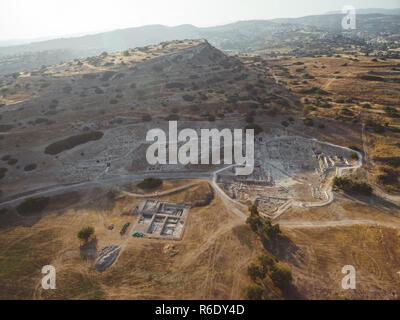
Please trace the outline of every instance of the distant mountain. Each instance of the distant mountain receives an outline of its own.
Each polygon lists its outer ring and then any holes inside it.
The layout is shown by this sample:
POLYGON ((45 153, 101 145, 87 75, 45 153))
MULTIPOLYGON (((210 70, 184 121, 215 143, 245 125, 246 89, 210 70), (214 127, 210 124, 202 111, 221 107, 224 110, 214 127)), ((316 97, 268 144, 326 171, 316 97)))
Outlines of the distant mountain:
POLYGON ((141 27, 118 30, 79 37, 63 38, 15 46, 4 48, 0 48, 0 56, 12 55, 30 52, 36 52, 52 50, 67 50, 74 51, 83 56, 95 55, 102 51, 117 51, 140 46, 144 46, 160 42, 184 38, 194 38, 198 37, 197 27, 189 25, 185 25, 174 27, 168 27, 160 25, 150 25, 141 27))
MULTIPOLYGON (((396 15, 370 14, 357 15, 357 29, 353 32, 362 32, 367 35, 370 34, 372 37, 382 32, 397 33, 400 28, 400 16, 396 15)), ((339 13, 341 14, 333 14, 309 16, 298 18, 291 18, 277 19, 271 20, 277 23, 288 23, 315 27, 321 30, 332 32, 339 32, 343 31, 342 26, 342 21, 345 14, 339 13)))
MULTIPOLYGON (((369 8, 365 9, 356 9, 356 13, 359 14, 374 14, 393 15, 400 15, 400 8, 393 9, 375 8, 369 8)), ((341 14, 343 13, 340 10, 336 11, 327 12, 326 15, 335 14, 341 14)))
MULTIPOLYGON (((118 30, 83 36, 57 39, 5 47, 0 47, 0 74, 12 73, 71 60, 81 58, 98 55, 104 51, 110 53, 137 47, 142 47, 172 40, 199 39, 207 39, 210 44, 221 50, 235 52, 247 52, 267 48, 279 48, 282 43, 304 47, 308 42, 321 43, 320 39, 332 38, 337 40, 328 40, 333 44, 338 41, 337 36, 342 37, 343 30, 342 25, 343 13, 337 14, 308 16, 299 18, 289 18, 269 20, 259 20, 241 21, 221 26, 202 28, 191 25, 183 25, 172 27, 160 25, 152 25, 118 30), (329 32, 331 36, 327 38, 324 34, 329 32)), ((400 15, 366 14, 357 15, 357 26, 356 30, 345 31, 346 35, 350 35, 357 43, 377 38, 383 36, 393 41, 394 45, 399 42, 400 15)))

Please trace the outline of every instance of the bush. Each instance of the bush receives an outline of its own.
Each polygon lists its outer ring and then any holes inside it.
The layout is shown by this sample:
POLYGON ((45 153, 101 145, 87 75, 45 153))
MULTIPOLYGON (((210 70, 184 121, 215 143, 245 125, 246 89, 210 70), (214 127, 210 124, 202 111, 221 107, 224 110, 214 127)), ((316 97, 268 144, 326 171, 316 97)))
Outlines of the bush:
POLYGON ((6 173, 8 170, 7 168, 0 168, 0 179, 3 179, 4 178, 6 173))
POLYGON ((348 148, 356 151, 361 152, 360 148, 357 147, 357 146, 351 145, 353 146, 349 146, 348 148))
POLYGON ((185 84, 177 82, 171 82, 173 83, 168 83, 166 84, 166 88, 170 89, 175 88, 183 89, 185 88, 185 84))
POLYGON ((260 134, 263 130, 259 125, 255 124, 250 124, 246 126, 245 129, 245 130, 252 129, 254 130, 254 134, 256 135, 260 134))
POLYGON ((100 140, 103 136, 103 132, 99 131, 95 131, 93 132, 89 132, 74 136, 69 137, 65 139, 58 141, 47 146, 45 150, 45 154, 55 155, 60 153, 66 150, 69 150, 79 145, 87 143, 87 142, 100 140))
POLYGON ((335 177, 334 182, 333 184, 335 188, 340 189, 346 192, 370 195, 372 194, 372 188, 368 183, 355 181, 349 178, 343 177, 335 177))
POLYGON ((37 164, 28 164, 30 165, 26 165, 24 168, 24 171, 32 171, 36 169, 37 168, 37 164))
POLYGON ((313 126, 314 124, 313 120, 309 118, 305 118, 304 120, 303 118, 303 123, 307 126, 313 126))
POLYGON ((275 286, 279 288, 284 289, 288 287, 291 284, 292 280, 292 275, 291 271, 285 268, 275 265, 271 274, 271 278, 275 286))
POLYGON ((78 233, 77 236, 79 239, 84 241, 87 242, 91 236, 95 233, 95 231, 94 227, 88 226, 87 227, 83 227, 78 233))
POLYGON ((330 93, 323 90, 317 87, 313 87, 309 89, 303 89, 299 91, 299 93, 306 94, 313 94, 326 95, 330 95, 330 93))
POLYGON ((350 110, 347 108, 343 108, 341 112, 342 115, 347 116, 354 116, 354 113, 350 110))
POLYGON ((17 210, 19 214, 24 215, 29 215, 39 213, 45 209, 48 206, 49 200, 47 197, 32 197, 24 200, 17 206, 17 210))
POLYGON ((246 221, 246 224, 248 224, 252 230, 252 231, 257 233, 259 229, 262 225, 262 221, 259 216, 253 215, 249 217, 248 217, 246 221))
POLYGON ((180 118, 180 116, 176 114, 171 114, 164 119, 167 121, 178 121, 180 118))
POLYGON ((142 117, 142 121, 147 122, 151 121, 152 119, 151 115, 145 114, 147 115, 143 115, 142 117))
POLYGON ((249 300, 260 300, 262 299, 263 291, 264 291, 262 287, 258 285, 249 285, 249 286, 246 290, 246 295, 249 300))
POLYGON ((388 117, 395 118, 400 118, 400 114, 397 109, 396 109, 393 107, 387 106, 383 108, 383 109, 388 117))
POLYGON ((191 102, 195 100, 195 97, 191 95, 184 95, 183 98, 184 101, 191 102))
POLYGON ((385 130, 385 128, 378 122, 372 119, 368 119, 366 122, 366 126, 370 128, 376 133, 383 133, 385 130))
POLYGON ((261 229, 261 235, 265 238, 269 238, 276 239, 281 232, 279 224, 272 225, 271 219, 268 218, 264 220, 264 223, 261 229))
POLYGON ((395 168, 399 168, 400 166, 400 159, 399 157, 395 157, 393 158, 388 159, 384 162, 388 165, 395 168))
POLYGON ((289 126, 289 122, 285 121, 282 121, 281 124, 282 126, 287 127, 289 126))
POLYGON ((14 158, 11 158, 6 162, 11 166, 15 165, 18 161, 18 160, 14 158))
POLYGON ((248 211, 249 211, 251 216, 257 216, 258 218, 259 214, 258 208, 257 206, 253 204, 254 205, 249 206, 248 211))
POLYGON ((250 277, 253 281, 256 281, 257 278, 261 279, 261 280, 265 278, 266 274, 266 271, 261 267, 254 264, 251 264, 248 268, 247 272, 250 277))
POLYGON ((127 50, 124 50, 124 52, 123 50, 121 54, 123 54, 121 55, 125 57, 129 56, 129 51, 127 50))
POLYGON ((356 153, 351 153, 350 155, 350 159, 354 160, 355 161, 359 160, 358 159, 358 154, 356 153))
POLYGON ((272 269, 275 264, 275 262, 273 258, 267 255, 261 255, 257 257, 263 269, 266 271, 270 269, 272 269))
POLYGON ((361 74, 360 79, 368 81, 383 81, 384 83, 385 79, 384 78, 377 76, 366 75, 362 75, 361 74))
POLYGON ((158 178, 154 178, 150 177, 145 179, 140 183, 137 186, 141 189, 154 189, 161 186, 163 183, 163 181, 162 180, 158 178))

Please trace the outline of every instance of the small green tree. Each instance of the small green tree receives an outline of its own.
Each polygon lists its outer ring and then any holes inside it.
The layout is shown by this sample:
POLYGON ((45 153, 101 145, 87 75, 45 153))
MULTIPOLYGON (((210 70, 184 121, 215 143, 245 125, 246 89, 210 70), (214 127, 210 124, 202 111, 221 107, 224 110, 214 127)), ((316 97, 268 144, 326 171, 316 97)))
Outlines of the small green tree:
POLYGON ((258 259, 261 265, 265 272, 267 272, 267 270, 272 269, 275 264, 275 262, 273 258, 268 255, 264 255, 266 254, 258 256, 258 259))
POLYGON ((260 279, 264 279, 266 275, 266 271, 261 267, 257 265, 253 264, 251 264, 248 268, 248 274, 253 281, 254 281, 258 278, 260 279))
POLYGON ((271 278, 274 284, 278 287, 282 289, 286 288, 291 284, 292 280, 292 275, 291 271, 285 268, 275 265, 271 274, 271 278))
POLYGON ((77 235, 79 239, 84 241, 87 242, 92 235, 93 235, 95 231, 94 227, 88 226, 87 227, 83 227, 78 233, 77 235))
POLYGON ((249 285, 249 286, 246 291, 246 295, 249 300, 260 300, 262 299, 263 291, 264 291, 262 287, 258 285, 249 285))
POLYGON ((262 222, 259 216, 255 216, 253 215, 249 217, 248 217, 246 221, 246 222, 254 232, 258 232, 259 228, 262 227, 262 222))
POLYGON ((259 216, 258 207, 254 204, 250 206, 249 207, 248 209, 252 217, 253 216, 259 216))

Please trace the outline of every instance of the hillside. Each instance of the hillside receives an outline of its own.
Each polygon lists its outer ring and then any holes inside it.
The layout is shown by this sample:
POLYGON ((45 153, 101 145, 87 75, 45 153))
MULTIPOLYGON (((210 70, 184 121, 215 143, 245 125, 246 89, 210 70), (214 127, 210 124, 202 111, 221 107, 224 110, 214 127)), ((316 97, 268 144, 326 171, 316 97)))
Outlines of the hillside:
MULTIPOLYGON (((206 40, 177 40, 82 58, 0 77, 0 245, 0 299, 378 299, 400 299, 396 290, 400 252, 400 172, 398 161, 400 146, 400 120, 398 102, 400 67, 397 59, 382 57, 376 49, 367 54, 350 42, 345 46, 335 46, 335 41, 345 41, 345 37, 326 37, 322 48, 318 38, 321 33, 305 38, 298 31, 287 34, 284 43, 273 37, 275 47, 263 48, 263 38, 258 38, 260 49, 236 55, 227 55, 206 40), (192 128, 198 134, 204 129, 237 129, 252 128, 256 130, 254 171, 250 176, 236 177, 232 168, 221 164, 205 165, 190 164, 152 165, 146 160, 146 134, 150 129, 159 128, 168 131, 169 121, 178 121, 178 129, 192 128), (43 290, 40 285, 42 265, 54 265, 57 270, 57 290, 43 290), (350 264, 357 268, 357 290, 343 290, 341 268, 350 264), (117 246, 119 255, 103 273, 93 266, 109 246, 117 246), (147 202, 160 213, 180 215, 180 205, 190 210, 185 221, 156 214, 150 220, 144 209, 147 202), (177 220, 184 223, 179 237, 171 239, 161 233, 177 220), (96 231, 86 242, 76 236, 87 225, 96 231), (142 182, 147 178, 158 182, 153 189, 142 182), (143 234, 133 232, 138 224, 143 234), (322 55, 321 50, 333 51, 322 55)), ((253 28, 274 28, 274 23, 254 22, 248 30, 242 22, 214 31, 220 34, 241 29, 248 39, 253 28)))

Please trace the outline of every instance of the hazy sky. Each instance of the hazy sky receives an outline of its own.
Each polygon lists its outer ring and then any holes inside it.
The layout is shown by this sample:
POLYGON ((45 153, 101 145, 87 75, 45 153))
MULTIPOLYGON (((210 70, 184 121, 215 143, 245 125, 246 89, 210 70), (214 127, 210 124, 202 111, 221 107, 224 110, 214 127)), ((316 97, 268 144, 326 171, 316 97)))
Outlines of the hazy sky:
POLYGON ((400 7, 400 0, 258 0, 127 0, 9 0, 0 0, 0 40, 17 39, 30 39, 44 37, 59 37, 59 36, 101 31, 152 24, 162 24, 171 26, 183 24, 192 24, 198 26, 205 26, 218 25, 241 20, 278 18, 283 17, 296 17, 315 14, 319 14, 334 10, 341 10, 343 5, 352 5, 357 8, 393 8, 400 7))

